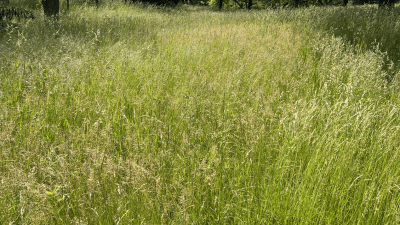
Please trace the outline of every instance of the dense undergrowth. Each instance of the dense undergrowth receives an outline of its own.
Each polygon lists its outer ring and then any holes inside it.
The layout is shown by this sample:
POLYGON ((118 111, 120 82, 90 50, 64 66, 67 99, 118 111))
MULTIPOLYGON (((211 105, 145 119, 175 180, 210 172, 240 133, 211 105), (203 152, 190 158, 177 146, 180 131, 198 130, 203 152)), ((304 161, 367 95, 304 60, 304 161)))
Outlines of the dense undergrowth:
POLYGON ((116 3, 99 8, 77 7, 62 15, 57 23, 44 20, 38 11, 35 20, 21 21, 18 26, 9 27, 2 33, 0 45, 0 223, 33 224, 165 224, 226 224, 398 224, 400 219, 399 98, 398 73, 396 68, 398 53, 395 36, 381 35, 380 27, 392 27, 391 32, 398 33, 395 17, 387 19, 366 6, 349 8, 315 8, 294 10, 217 12, 203 8, 182 6, 175 9, 152 8, 138 4, 128 6, 116 3), (370 11, 383 22, 374 23, 356 15, 370 11), (339 15, 353 20, 338 20, 339 15))

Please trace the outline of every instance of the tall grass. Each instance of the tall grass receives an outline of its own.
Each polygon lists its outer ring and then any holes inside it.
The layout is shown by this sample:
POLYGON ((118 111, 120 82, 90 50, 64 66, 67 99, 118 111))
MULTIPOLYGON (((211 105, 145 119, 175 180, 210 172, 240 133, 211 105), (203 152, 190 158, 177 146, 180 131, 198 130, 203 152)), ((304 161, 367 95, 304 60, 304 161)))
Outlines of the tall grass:
POLYGON ((341 8, 343 7, 324 9, 310 9, 306 17, 315 18, 314 23, 315 28, 328 31, 336 36, 341 37, 348 41, 352 44, 357 46, 362 50, 369 50, 378 49, 382 52, 386 53, 385 60, 385 68, 392 76, 399 70, 400 60, 400 44, 399 40, 400 30, 400 11, 398 7, 391 9, 379 9, 375 6, 370 6, 366 5, 364 6, 351 7, 341 8))
MULTIPOLYGON (((314 25, 315 19, 305 16, 320 13, 321 18, 337 8, 311 10, 215 12, 202 8, 184 6, 173 10, 115 3, 97 9, 76 7, 71 12, 62 15, 57 23, 38 18, 7 29, 0 39, 0 222, 22 224, 165 224, 212 224, 223 223, 246 224, 395 224, 399 222, 399 131, 398 80, 395 72, 391 83, 387 82, 386 55, 376 48, 362 49, 344 37, 335 36, 314 25)), ((353 14, 359 8, 346 11, 353 14)))

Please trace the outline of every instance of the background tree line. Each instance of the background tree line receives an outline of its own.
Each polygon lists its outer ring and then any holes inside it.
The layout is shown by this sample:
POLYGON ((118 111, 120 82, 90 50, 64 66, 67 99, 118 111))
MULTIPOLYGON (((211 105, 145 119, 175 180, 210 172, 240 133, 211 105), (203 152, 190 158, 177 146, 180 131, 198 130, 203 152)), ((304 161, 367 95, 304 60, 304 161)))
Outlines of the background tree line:
POLYGON ((132 3, 139 2, 158 5, 169 6, 175 6, 179 4, 198 5, 208 5, 219 9, 226 8, 239 8, 243 9, 262 8, 279 8, 286 7, 291 8, 312 6, 310 5, 318 6, 339 5, 346 6, 350 4, 354 5, 373 4, 378 4, 379 8, 394 7, 395 3, 399 2, 400 0, 0 0, 0 19, 4 20, 6 18, 17 17, 26 18, 27 12, 20 9, 23 8, 31 6, 42 7, 46 16, 51 17, 59 15, 61 5, 68 10, 71 4, 81 5, 82 4, 94 5, 98 7, 100 4, 106 1, 122 1, 126 3, 132 3), (20 6, 18 10, 15 5, 20 6))

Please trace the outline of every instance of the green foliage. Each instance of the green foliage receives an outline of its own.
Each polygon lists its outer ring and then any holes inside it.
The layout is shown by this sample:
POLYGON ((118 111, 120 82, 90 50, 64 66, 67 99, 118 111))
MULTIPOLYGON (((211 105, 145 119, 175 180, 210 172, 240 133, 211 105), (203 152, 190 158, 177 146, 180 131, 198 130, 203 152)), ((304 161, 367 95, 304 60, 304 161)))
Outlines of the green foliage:
MULTIPOLYGON (((210 0, 209 3, 209 5, 214 7, 218 7, 220 2, 219 0, 210 0)), ((223 5, 227 5, 231 2, 229 0, 223 0, 223 5)))
POLYGON ((356 20, 365 13, 365 7, 341 8, 316 8, 217 12, 204 7, 180 6, 174 9, 138 4, 109 3, 100 8, 75 6, 70 12, 61 14, 58 21, 49 21, 39 18, 6 28, 0 39, 0 224, 33 224, 174 224, 399 224, 400 181, 399 128, 399 71, 393 66, 391 82, 387 82, 387 62, 395 54, 381 52, 397 38, 391 35, 378 44, 380 48, 361 44, 378 34, 353 29, 356 25, 338 17, 345 16, 371 31, 389 26, 393 21, 356 20))
POLYGON ((9 7, 0 7, 0 20, 12 20, 13 18, 18 19, 29 19, 27 18, 33 19, 35 18, 32 12, 23 8, 9 7))
POLYGON ((8 5, 15 7, 31 9, 40 9, 41 7, 41 0, 9 0, 9 4, 8 5))

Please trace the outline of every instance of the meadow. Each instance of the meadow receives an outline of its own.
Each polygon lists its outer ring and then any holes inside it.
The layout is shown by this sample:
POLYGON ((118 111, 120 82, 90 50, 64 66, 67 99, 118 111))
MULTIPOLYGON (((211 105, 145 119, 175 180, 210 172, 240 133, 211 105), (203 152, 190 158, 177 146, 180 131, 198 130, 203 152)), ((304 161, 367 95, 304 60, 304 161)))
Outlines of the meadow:
POLYGON ((316 7, 297 9, 215 11, 207 7, 181 6, 170 8, 111 2, 100 7, 72 5, 70 11, 63 10, 57 22, 46 20, 40 10, 35 11, 37 19, 21 21, 0 31, 0 224, 400 224, 400 83, 399 62, 400 9, 378 10, 376 6, 316 7))

